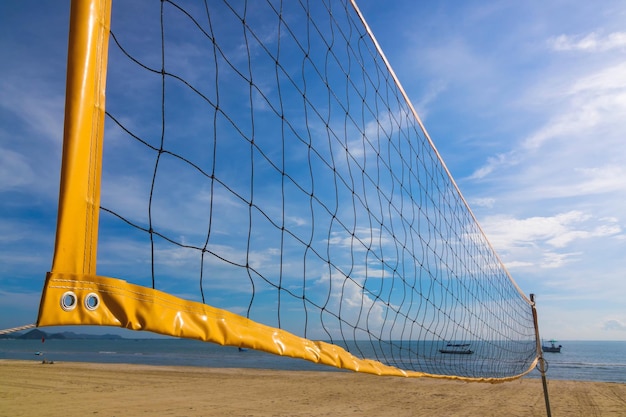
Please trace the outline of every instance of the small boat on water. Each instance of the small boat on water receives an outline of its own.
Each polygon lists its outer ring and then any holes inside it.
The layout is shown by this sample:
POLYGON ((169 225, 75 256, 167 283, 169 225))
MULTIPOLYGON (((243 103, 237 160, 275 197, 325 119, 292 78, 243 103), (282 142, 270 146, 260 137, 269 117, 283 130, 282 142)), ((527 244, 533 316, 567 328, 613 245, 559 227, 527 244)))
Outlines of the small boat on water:
POLYGON ((557 341, 553 339, 549 341, 549 345, 542 343, 542 348, 543 352, 556 353, 560 353, 561 351, 562 345, 557 345, 557 341))
POLYGON ((438 350, 440 353, 447 354, 473 354, 474 352, 469 349, 470 343, 447 343, 446 347, 438 350))

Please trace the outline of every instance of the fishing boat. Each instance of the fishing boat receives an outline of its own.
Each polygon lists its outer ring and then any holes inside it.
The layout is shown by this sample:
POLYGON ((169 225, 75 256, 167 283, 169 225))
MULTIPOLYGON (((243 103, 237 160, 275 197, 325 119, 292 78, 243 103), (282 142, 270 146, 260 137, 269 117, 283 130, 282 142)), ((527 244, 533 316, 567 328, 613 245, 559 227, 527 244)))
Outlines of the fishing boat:
POLYGON ((549 345, 547 345, 542 343, 542 348, 543 352, 558 353, 560 353, 562 346, 563 345, 556 345, 557 341, 553 339, 549 341, 549 345))
POLYGON ((474 352, 469 349, 470 343, 449 343, 443 348, 439 349, 439 352, 445 354, 473 354, 474 352))

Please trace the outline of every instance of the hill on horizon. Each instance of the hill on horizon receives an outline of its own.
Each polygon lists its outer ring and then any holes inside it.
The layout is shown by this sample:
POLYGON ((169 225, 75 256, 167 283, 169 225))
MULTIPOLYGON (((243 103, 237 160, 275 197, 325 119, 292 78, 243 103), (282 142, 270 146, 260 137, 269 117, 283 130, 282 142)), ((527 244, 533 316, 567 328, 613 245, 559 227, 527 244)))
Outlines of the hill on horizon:
POLYGON ((48 333, 38 329, 34 329, 24 333, 20 333, 0 335, 0 339, 9 339, 32 340, 44 340, 48 339, 52 340, 57 339, 71 340, 74 339, 78 340, 85 339, 124 339, 122 336, 113 334, 106 334, 100 335, 76 333, 67 331, 55 333, 48 333))

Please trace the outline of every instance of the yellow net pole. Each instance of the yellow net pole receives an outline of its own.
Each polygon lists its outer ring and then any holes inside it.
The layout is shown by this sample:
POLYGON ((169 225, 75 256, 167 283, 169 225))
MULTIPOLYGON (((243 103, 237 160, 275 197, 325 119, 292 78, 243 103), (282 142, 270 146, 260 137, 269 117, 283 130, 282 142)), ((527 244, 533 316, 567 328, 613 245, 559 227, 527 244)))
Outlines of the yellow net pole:
POLYGON ((111 4, 111 0, 73 0, 71 6, 67 77, 64 138, 56 240, 52 271, 86 274, 95 274, 100 196, 100 186, 105 104, 105 89, 111 4))
MULTIPOLYGON (((96 273, 96 266, 101 174, 105 108, 105 89, 111 9, 111 0, 73 0, 71 5, 66 88, 65 119, 63 142, 63 150, 55 247, 51 272, 92 275, 96 273)), ((40 306, 44 305, 49 277, 47 278, 40 306)), ((41 326, 43 313, 41 306, 37 324, 41 326)))

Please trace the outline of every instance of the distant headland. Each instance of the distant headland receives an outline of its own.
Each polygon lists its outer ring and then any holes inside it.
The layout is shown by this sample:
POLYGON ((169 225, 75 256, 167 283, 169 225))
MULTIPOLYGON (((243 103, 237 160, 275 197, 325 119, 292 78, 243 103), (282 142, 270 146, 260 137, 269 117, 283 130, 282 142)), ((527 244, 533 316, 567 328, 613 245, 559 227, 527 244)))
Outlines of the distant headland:
POLYGON ((25 333, 19 333, 0 335, 0 339, 11 339, 34 340, 46 340, 61 339, 65 340, 78 339, 123 339, 123 337, 119 335, 111 334, 95 335, 97 334, 83 334, 66 331, 57 333, 47 333, 38 329, 34 329, 25 333))

